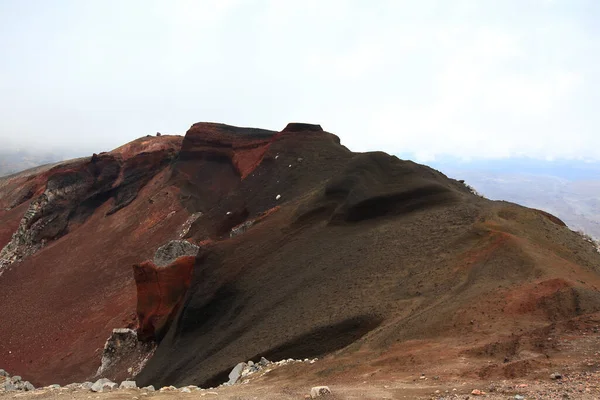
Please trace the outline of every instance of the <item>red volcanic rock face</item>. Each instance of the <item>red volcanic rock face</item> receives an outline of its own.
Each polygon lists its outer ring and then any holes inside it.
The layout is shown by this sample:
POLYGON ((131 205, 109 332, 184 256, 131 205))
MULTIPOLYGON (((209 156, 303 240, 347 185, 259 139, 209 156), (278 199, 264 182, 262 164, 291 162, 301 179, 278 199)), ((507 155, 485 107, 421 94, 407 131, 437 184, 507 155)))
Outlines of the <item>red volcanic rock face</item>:
POLYGON ((246 178, 260 163, 269 146, 276 132, 266 130, 250 128, 241 128, 215 123, 198 123, 193 125, 187 133, 183 143, 180 157, 182 160, 191 159, 219 160, 231 163, 235 168, 242 179, 246 178))
POLYGON ((133 266, 134 277, 137 288, 137 313, 139 322, 138 335, 141 340, 159 339, 164 335, 179 307, 190 284, 195 256, 184 256, 177 259, 166 267, 157 267, 151 260, 133 266))

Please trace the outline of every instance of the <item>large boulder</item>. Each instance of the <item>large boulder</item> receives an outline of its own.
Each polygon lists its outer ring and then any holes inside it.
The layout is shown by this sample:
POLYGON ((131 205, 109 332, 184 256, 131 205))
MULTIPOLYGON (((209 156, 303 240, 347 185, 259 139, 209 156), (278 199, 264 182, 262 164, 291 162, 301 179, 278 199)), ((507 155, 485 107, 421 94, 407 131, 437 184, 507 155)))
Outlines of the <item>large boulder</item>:
POLYGON ((100 366, 97 372, 96 376, 100 376, 109 377, 115 380, 121 380, 132 377, 139 372, 153 352, 155 347, 153 343, 141 342, 138 338, 136 331, 126 328, 113 329, 111 336, 108 339, 105 344, 100 366))
POLYGON ((124 381, 120 383, 119 389, 137 389, 138 387, 135 381, 131 381, 127 380, 129 381, 124 381))
POLYGON ((94 392, 101 392, 113 390, 117 388, 117 384, 105 378, 101 378, 94 383, 90 389, 94 392))
POLYGON ((228 377, 230 379, 224 384, 228 386, 233 385, 238 382, 242 375, 242 373, 247 364, 243 362, 239 363, 233 368, 228 377))

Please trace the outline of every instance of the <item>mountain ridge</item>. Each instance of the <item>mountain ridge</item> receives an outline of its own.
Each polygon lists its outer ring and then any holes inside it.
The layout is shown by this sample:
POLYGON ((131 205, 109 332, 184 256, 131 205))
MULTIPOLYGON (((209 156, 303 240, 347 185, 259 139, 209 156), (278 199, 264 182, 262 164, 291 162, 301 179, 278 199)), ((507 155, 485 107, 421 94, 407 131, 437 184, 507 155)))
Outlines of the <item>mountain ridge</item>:
POLYGON ((239 362, 264 356, 271 359, 325 357, 323 368, 338 368, 351 362, 361 370, 394 370, 403 367, 396 357, 437 358, 443 363, 454 357, 468 357, 471 365, 460 365, 458 373, 506 376, 525 361, 535 364, 556 352, 538 340, 538 330, 568 330, 562 323, 586 318, 593 322, 600 311, 600 257, 595 248, 548 213, 474 195, 467 186, 433 169, 380 152, 354 153, 341 145, 339 137, 316 125, 292 123, 280 132, 247 129, 212 123, 197 123, 183 136, 144 137, 109 152, 0 179, 0 239, 3 261, 0 279, 0 302, 10 309, 20 309, 30 317, 25 320, 11 313, 0 327, 2 363, 8 370, 27 376, 35 385, 90 379, 98 368, 101 347, 113 328, 138 327, 138 316, 144 315, 143 326, 158 327, 161 333, 153 337, 153 329, 143 330, 157 344, 156 351, 137 377, 140 384, 213 386, 225 382, 227 373, 239 362), (154 270, 154 251, 176 239, 198 246, 198 255, 177 257, 162 274, 145 275, 143 289, 132 269, 154 270), (508 350, 486 351, 494 343, 509 343, 516 333, 523 339, 508 350))

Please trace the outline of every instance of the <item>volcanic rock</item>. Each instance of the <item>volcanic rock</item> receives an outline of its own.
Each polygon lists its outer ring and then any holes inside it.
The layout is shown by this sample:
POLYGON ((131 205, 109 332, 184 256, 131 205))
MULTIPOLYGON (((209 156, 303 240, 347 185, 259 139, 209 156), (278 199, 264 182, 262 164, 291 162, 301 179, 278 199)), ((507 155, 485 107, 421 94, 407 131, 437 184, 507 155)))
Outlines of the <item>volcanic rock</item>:
POLYGON ((328 386, 318 386, 312 388, 310 397, 314 399, 320 397, 325 397, 331 394, 332 393, 328 386))
POLYGON ((117 388, 117 384, 105 378, 101 378, 94 383, 91 388, 91 391, 96 392, 100 392, 109 391, 114 389, 117 388))
POLYGON ((199 247, 187 241, 181 240, 173 240, 158 248, 155 254, 153 262, 158 267, 165 267, 174 262, 178 258, 184 256, 194 256, 198 253, 199 247))
POLYGON ((247 364, 242 362, 243 363, 238 363, 232 370, 229 374, 228 376, 229 380, 224 384, 229 386, 234 384, 238 382, 242 375, 242 373, 247 364))
POLYGON ((167 265, 163 265, 180 253, 197 253, 200 247, 181 241, 172 241, 167 247, 159 249, 155 257, 163 266, 157 266, 149 261, 134 265, 133 269, 137 290, 137 314, 139 323, 138 332, 139 339, 144 341, 153 340, 160 340, 165 333, 179 308, 191 282, 192 271, 196 256, 180 256, 167 265), (182 242, 187 244, 182 246, 182 242))
POLYGON ((137 389, 138 387, 135 381, 124 381, 119 385, 119 389, 137 389))
POLYGON ((110 377, 115 380, 119 380, 136 374, 141 370, 152 354, 155 348, 153 343, 141 342, 138 338, 137 334, 134 330, 126 328, 113 329, 111 335, 106 342, 104 348, 101 361, 101 365, 98 369, 96 376, 110 377))

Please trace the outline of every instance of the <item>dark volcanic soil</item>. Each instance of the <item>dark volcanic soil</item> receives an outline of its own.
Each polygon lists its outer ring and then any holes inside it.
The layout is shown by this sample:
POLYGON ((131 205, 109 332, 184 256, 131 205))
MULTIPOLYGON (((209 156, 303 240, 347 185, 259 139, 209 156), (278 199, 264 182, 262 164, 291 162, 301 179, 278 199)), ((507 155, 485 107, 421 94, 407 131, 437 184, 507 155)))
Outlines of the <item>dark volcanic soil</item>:
MULTIPOLYGON (((236 128, 222 124, 194 124, 173 157, 163 149, 178 145, 161 136, 118 148, 116 160, 125 172, 113 192, 97 200, 79 220, 36 253, 10 266, 0 278, 0 300, 11 312, 0 328, 0 366, 37 384, 64 383, 89 379, 99 364, 99 352, 111 329, 135 323, 135 290, 131 266, 150 259, 158 246, 181 235, 202 246, 194 265, 191 285, 156 353, 137 379, 139 384, 212 386, 222 383, 233 366, 246 360, 321 357, 327 355, 327 366, 319 372, 331 380, 357 368, 365 375, 375 371, 412 371, 428 362, 440 368, 445 365, 471 379, 498 379, 525 376, 550 367, 557 348, 546 337, 566 333, 575 322, 600 312, 600 254, 553 216, 512 204, 486 200, 471 193, 464 185, 430 168, 381 153, 352 153, 317 125, 291 124, 281 132, 236 128), (187 230, 182 227, 190 215, 199 216, 187 230), (140 164, 124 162, 138 157, 140 164)), ((0 185, 14 193, 30 186, 35 193, 0 216, 8 228, 0 229, 0 239, 7 243, 30 202, 42 193, 51 170, 30 177, 16 176, 10 184, 0 180, 0 185)), ((2 207, 19 196, 2 191, 2 207)), ((88 200, 81 194, 74 203, 88 200)))

